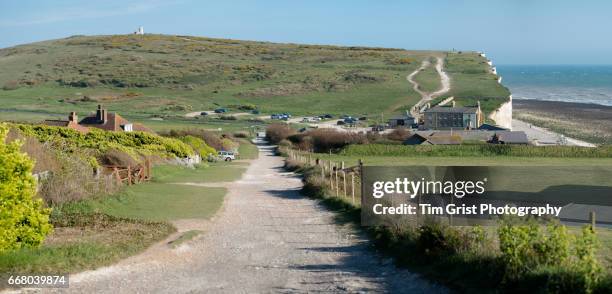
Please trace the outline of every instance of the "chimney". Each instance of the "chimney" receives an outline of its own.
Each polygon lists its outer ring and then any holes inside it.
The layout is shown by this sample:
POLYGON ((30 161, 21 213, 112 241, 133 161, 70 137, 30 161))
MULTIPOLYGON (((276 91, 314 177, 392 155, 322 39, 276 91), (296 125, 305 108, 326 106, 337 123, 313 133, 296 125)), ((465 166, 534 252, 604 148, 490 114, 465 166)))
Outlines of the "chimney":
POLYGON ((455 108, 456 107, 456 103, 453 99, 452 104, 452 108, 455 108))
POLYGON ((96 113, 96 121, 103 124, 107 122, 107 111, 106 109, 102 109, 102 105, 98 105, 98 107, 96 113))
POLYGON ((427 107, 428 109, 431 108, 431 103, 427 103, 427 107))
POLYGON ((96 121, 98 122, 102 120, 102 110, 101 105, 98 105, 96 112, 96 121))
POLYGON ((479 112, 481 109, 481 104, 479 100, 477 101, 477 105, 479 112))
POLYGON ((71 112, 69 116, 69 121, 71 122, 78 123, 78 117, 76 113, 77 112, 71 112))

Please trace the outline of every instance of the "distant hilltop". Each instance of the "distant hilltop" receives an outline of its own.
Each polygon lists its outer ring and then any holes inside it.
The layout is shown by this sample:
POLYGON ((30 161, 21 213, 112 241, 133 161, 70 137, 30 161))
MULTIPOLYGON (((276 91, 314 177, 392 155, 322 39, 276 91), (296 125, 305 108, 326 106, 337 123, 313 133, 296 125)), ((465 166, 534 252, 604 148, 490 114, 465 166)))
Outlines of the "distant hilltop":
MULTIPOLYGON (((424 59, 444 58, 444 68, 452 82, 450 90, 440 100, 453 96, 458 106, 475 105, 478 100, 487 116, 509 101, 510 91, 499 83, 499 78, 484 55, 477 52, 455 52, 408 50, 392 48, 291 44, 209 38, 205 37, 146 34, 141 26, 134 34, 102 36, 76 36, 0 49, 0 86, 10 101, 2 105, 14 105, 18 111, 20 104, 36 97, 35 107, 58 113, 90 109, 101 103, 112 107, 131 100, 130 106, 138 103, 140 115, 164 115, 202 109, 214 109, 219 106, 254 105, 264 112, 305 114, 325 112, 340 114, 391 114, 404 113, 421 98, 406 81, 406 76, 417 69, 424 59)), ((439 83, 438 77, 424 73, 418 77, 424 85, 439 83)))

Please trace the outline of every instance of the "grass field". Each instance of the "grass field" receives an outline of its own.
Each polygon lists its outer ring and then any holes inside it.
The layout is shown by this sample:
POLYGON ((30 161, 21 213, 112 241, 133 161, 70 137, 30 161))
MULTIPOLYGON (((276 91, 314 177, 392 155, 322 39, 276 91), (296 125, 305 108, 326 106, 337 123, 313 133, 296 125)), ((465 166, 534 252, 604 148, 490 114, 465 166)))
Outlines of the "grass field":
MULTIPOLYGON (((303 45, 161 35, 115 35, 111 36, 79 36, 0 49, 0 119, 13 119, 35 121, 50 117, 65 116, 71 111, 76 111, 81 116, 88 114, 100 103, 132 120, 143 122, 157 130, 190 124, 178 118, 188 112, 209 110, 222 106, 236 112, 241 105, 254 104, 264 113, 289 112, 298 115, 309 115, 325 113, 358 115, 402 112, 420 99, 406 81, 406 76, 420 66, 422 60, 445 53, 432 51, 412 51, 400 49, 303 45), (165 118, 165 122, 149 121, 153 117, 165 118)), ((496 85, 482 81, 493 78, 483 71, 471 72, 474 63, 486 65, 484 59, 475 54, 463 53, 470 58, 454 58, 449 63, 458 80, 456 94, 503 98, 508 95, 496 85), (462 80, 479 81, 474 88, 469 88, 462 80)), ((418 78, 425 88, 433 88, 440 80, 429 68, 418 78)))
POLYGON ((442 86, 439 75, 436 70, 435 65, 437 62, 433 57, 430 61, 430 64, 416 75, 415 74, 414 81, 419 85, 419 89, 426 92, 431 93, 439 90, 442 86))

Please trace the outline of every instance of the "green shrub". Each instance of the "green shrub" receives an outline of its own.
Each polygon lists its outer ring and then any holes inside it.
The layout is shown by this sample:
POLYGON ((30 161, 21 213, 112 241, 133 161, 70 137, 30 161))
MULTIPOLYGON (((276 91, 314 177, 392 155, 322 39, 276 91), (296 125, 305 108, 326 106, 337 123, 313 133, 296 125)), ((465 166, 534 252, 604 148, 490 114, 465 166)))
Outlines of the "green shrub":
POLYGON ((92 128, 86 135, 75 130, 67 128, 38 125, 25 125, 21 124, 16 126, 24 135, 35 137, 42 142, 59 142, 66 145, 64 149, 71 149, 75 151, 84 148, 88 148, 96 150, 100 152, 104 152, 111 148, 119 149, 136 158, 139 154, 146 155, 158 155, 164 157, 187 157, 194 154, 192 148, 179 140, 160 136, 155 134, 143 132, 111 132, 92 128))
POLYGON ((33 161, 28 158, 26 154, 20 152, 20 140, 6 144, 5 139, 9 128, 5 125, 0 125, 0 252, 7 250, 39 246, 43 241, 46 235, 52 231, 52 227, 49 223, 50 209, 42 208, 42 200, 33 198, 36 192, 36 182, 32 175, 33 161))
POLYGON ((585 281, 586 292, 591 292, 595 285, 599 282, 599 278, 602 272, 602 269, 596 257, 596 250, 598 246, 598 242, 596 234, 592 226, 588 225, 588 226, 583 227, 581 238, 578 238, 575 246, 576 254, 578 261, 576 264, 577 270, 582 276, 585 281))
POLYGON ((210 155, 215 155, 217 151, 213 148, 207 145, 205 141, 199 138, 189 135, 186 136, 182 137, 181 136, 180 140, 193 148, 202 158, 206 158, 210 155))

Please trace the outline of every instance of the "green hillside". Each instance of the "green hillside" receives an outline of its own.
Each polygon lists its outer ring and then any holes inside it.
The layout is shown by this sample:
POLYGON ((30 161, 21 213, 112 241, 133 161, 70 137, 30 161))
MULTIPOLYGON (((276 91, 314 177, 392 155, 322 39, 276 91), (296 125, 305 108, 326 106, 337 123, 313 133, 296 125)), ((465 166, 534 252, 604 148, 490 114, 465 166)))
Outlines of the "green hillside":
MULTIPOLYGON (((77 111, 81 115, 89 113, 99 102, 131 119, 145 121, 153 117, 163 117, 167 120, 184 121, 183 115, 189 112, 213 109, 222 106, 234 110, 255 105, 264 113, 289 112, 296 114, 365 114, 396 113, 408 108, 420 99, 406 80, 406 76, 420 66, 422 60, 436 56, 447 56, 445 52, 423 51, 410 51, 399 49, 286 44, 181 36, 155 35, 116 35, 112 36, 78 36, 0 49, 0 120, 37 120, 45 118, 63 116, 69 111, 77 111)), ((457 89, 452 89, 453 94, 469 97, 488 97, 498 101, 505 100, 508 94, 505 88, 490 82, 494 80, 482 69, 489 69, 484 59, 474 53, 454 54, 447 61, 451 78, 459 81, 457 89)))

